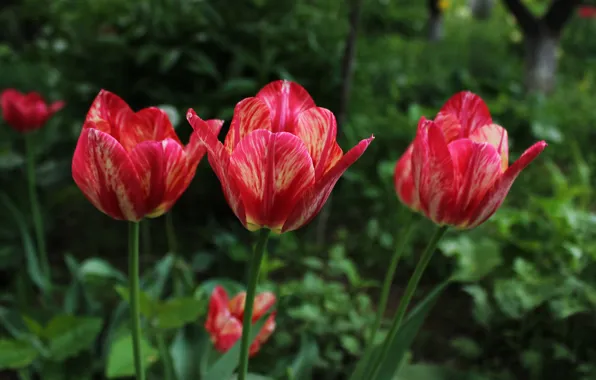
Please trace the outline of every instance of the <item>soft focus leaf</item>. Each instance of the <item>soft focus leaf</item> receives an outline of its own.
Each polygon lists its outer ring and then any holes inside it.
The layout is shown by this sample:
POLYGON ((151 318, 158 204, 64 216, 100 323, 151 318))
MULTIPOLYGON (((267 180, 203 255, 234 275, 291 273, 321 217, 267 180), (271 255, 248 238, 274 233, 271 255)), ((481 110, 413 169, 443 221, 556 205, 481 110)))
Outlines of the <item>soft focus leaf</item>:
POLYGON ((312 371, 315 364, 319 357, 319 348, 315 340, 305 334, 302 334, 301 341, 300 350, 296 356, 289 370, 292 380, 308 380, 312 379, 312 371))
POLYGON ((162 329, 174 329, 179 328, 188 323, 196 322, 199 317, 207 311, 208 298, 197 299, 192 297, 184 297, 182 298, 175 298, 162 303, 157 306, 154 322, 155 327, 162 329))
POLYGON ((105 280, 113 279, 121 282, 126 282, 126 276, 121 272, 115 268, 107 261, 99 258, 91 258, 84 261, 80 264, 79 271, 80 275, 87 281, 100 280, 98 279, 105 280))
POLYGON ((95 341, 101 330, 103 322, 101 318, 85 317, 78 317, 70 315, 61 315, 53 318, 44 329, 43 334, 48 343, 48 348, 50 352, 50 360, 61 361, 77 354, 81 351, 90 348, 95 341))
MULTIPOLYGON (((149 319, 153 319, 158 308, 159 303, 151 298, 146 292, 140 291, 139 294, 139 299, 140 311, 142 315, 149 319)), ((122 299, 128 303, 130 299, 130 293, 128 288, 120 285, 116 285, 115 289, 122 299)))
MULTIPOLYGON (((130 377, 135 375, 135 371, 133 353, 132 336, 129 334, 120 337, 111 344, 107 361, 105 373, 107 378, 113 378, 130 377)), ((158 351, 143 337, 141 337, 141 350, 142 354, 141 359, 143 367, 148 368, 159 359, 158 351)))
POLYGON ((179 380, 192 379, 196 379, 201 378, 201 372, 206 370, 208 354, 212 344, 208 335, 203 328, 197 325, 188 325, 178 330, 174 338, 170 348, 170 353, 175 371, 179 380))
POLYGON ((38 353, 36 349, 30 345, 30 343, 25 341, 17 340, 0 339, 0 370, 7 369, 13 369, 26 368, 38 357, 38 353))

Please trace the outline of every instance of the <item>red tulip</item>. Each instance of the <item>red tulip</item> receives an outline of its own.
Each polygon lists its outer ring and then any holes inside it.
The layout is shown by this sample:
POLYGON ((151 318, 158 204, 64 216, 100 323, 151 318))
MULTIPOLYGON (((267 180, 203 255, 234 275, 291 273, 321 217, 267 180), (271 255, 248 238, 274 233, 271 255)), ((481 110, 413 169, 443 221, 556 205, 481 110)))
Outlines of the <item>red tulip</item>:
POLYGON ((363 140, 344 155, 336 140, 336 121, 332 112, 324 108, 317 107, 307 91, 297 83, 285 81, 276 81, 267 85, 254 97, 244 99, 236 105, 230 128, 223 145, 217 138, 217 134, 205 126, 191 109, 186 116, 197 136, 206 146, 210 163, 220 181, 227 200, 236 215, 247 229, 252 231, 266 227, 278 233, 294 230, 310 222, 322 208, 339 178, 364 152, 374 137, 363 140))
POLYGON ((33 92, 27 94, 23 94, 14 89, 8 89, 3 91, 0 97, 0 101, 3 113, 3 117, 7 124, 17 131, 22 133, 32 131, 43 127, 49 118, 66 104, 62 101, 58 101, 48 105, 39 93, 33 92))
MULTIPOLYGON (((205 151, 196 137, 191 137, 189 144, 185 146, 180 142, 165 112, 155 107, 143 109, 136 113, 118 96, 103 89, 95 99, 88 113, 74 153, 72 165, 73 179, 90 202, 102 212, 118 220, 138 221, 144 217, 157 217, 168 211, 187 188, 195 175, 196 169, 205 151)), ((220 119, 204 121, 197 117, 196 124, 202 125, 213 133, 218 133, 223 123, 220 119)))
POLYGON ((592 6, 586 6, 588 5, 584 6, 580 6, 578 9, 578 13, 580 18, 596 18, 596 7, 592 6))
MULTIPOLYGON (((208 314, 205 327, 211 337, 216 349, 221 352, 226 352, 239 340, 242 335, 242 325, 246 295, 246 291, 238 294, 229 301, 227 293, 223 287, 217 285, 212 294, 210 300, 208 314)), ((255 297, 254 308, 252 316, 252 323, 255 323, 272 307, 276 300, 275 295, 270 292, 264 292, 259 294, 255 297)), ((261 346, 271 335, 275 329, 275 311, 269 317, 251 345, 249 352, 251 356, 255 355, 259 350, 261 346)))
POLYGON ((451 225, 461 228, 473 228, 484 222, 495 213, 502 203, 519 173, 543 151, 547 144, 543 141, 538 142, 525 151, 516 162, 508 167, 508 138, 507 131, 499 125, 493 123, 487 106, 481 98, 470 92, 460 92, 448 100, 434 120, 421 119, 415 139, 397 163, 395 170, 395 185, 399 199, 414 210, 421 212, 438 225, 451 225))

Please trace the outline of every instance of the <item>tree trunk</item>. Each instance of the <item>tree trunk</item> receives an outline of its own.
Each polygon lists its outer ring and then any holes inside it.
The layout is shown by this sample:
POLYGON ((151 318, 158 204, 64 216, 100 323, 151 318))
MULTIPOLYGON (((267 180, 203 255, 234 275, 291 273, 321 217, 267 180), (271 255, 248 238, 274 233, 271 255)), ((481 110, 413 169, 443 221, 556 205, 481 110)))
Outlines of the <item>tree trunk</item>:
POLYGON ((525 39, 525 53, 526 71, 525 75, 526 87, 530 92, 549 93, 554 89, 558 62, 557 57, 557 50, 560 39, 544 30, 536 35, 527 36, 525 39))
POLYGON ((434 42, 439 41, 443 38, 444 34, 443 27, 443 18, 441 13, 437 13, 435 14, 431 14, 428 21, 428 36, 429 40, 434 42))
POLYGON ((490 16, 496 0, 469 0, 469 4, 473 17, 480 20, 488 19, 490 16))

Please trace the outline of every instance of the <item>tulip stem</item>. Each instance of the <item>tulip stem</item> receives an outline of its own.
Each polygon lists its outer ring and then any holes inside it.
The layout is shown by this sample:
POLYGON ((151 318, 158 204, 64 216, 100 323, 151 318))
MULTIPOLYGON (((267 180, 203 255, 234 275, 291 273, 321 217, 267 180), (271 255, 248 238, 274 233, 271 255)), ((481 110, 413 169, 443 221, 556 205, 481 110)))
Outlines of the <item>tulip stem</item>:
POLYGON ((250 343, 249 338, 252 325, 252 318, 254 302, 260 269, 270 231, 269 229, 264 228, 260 230, 258 239, 252 256, 250 261, 250 265, 248 283, 243 320, 239 374, 238 380, 246 380, 248 368, 248 360, 250 343))
POLYGON ((382 345, 380 354, 374 359, 373 366, 369 367, 373 376, 365 376, 364 379, 375 379, 379 371, 398 332, 409 305, 412 299, 421 278, 433 255, 440 240, 448 229, 448 226, 441 226, 436 229, 420 259, 408 283, 403 296, 400 301, 399 305, 390 330, 382 345))
POLYGON ((142 360, 141 345, 140 304, 139 268, 139 234, 140 226, 139 222, 129 222, 129 282, 131 317, 131 323, 133 346, 133 352, 135 371, 137 380, 145 380, 145 375, 142 360))
MULTIPOLYGON (((386 308, 392 283, 394 280, 396 269, 414 229, 414 225, 412 222, 412 217, 413 213, 408 212, 408 216, 401 225, 405 225, 397 235, 396 238, 396 247, 391 259, 390 263, 385 276, 377 310, 375 321, 372 329, 367 341, 366 348, 363 358, 364 362, 368 362, 372 354, 374 346, 374 342, 382 321, 386 308)), ((356 373, 354 373, 353 378, 358 379, 364 367, 361 366, 356 373)))
POLYGON ((163 331, 157 331, 156 336, 157 343, 159 352, 160 352, 160 356, 163 362, 163 367, 165 376, 164 379, 167 380, 176 380, 176 376, 173 365, 171 356, 168 350, 165 337, 163 331))
POLYGON ((51 292, 52 287, 51 274, 51 269, 46 249, 43 222, 42 216, 37 195, 36 188, 35 157, 34 141, 30 133, 24 133, 27 167, 28 192, 36 239, 39 261, 47 289, 42 289, 47 297, 51 292))

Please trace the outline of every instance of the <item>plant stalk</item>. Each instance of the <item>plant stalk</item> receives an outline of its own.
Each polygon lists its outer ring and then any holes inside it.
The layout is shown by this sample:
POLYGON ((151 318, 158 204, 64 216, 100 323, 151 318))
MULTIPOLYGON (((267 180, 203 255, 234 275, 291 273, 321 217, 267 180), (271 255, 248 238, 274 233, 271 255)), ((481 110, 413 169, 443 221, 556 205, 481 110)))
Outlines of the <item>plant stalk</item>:
POLYGON ((238 380, 247 380, 249 348, 251 343, 249 340, 252 323, 252 319, 253 309, 260 268, 270 231, 269 229, 264 228, 260 230, 258 239, 252 256, 250 262, 248 285, 244 311, 240 358, 239 375, 238 380))
POLYGON ((129 227, 129 285, 130 297, 131 319, 131 324, 133 343, 133 352, 135 371, 137 380, 145 380, 145 375, 142 361, 141 342, 140 307, 139 263, 139 238, 140 222, 130 222, 129 227))
POLYGON ((164 372, 165 375, 164 380, 176 380, 176 374, 173 365, 172 358, 168 350, 164 334, 162 331, 157 331, 156 336, 157 343, 159 352, 160 352, 160 356, 163 362, 164 372))
POLYGON ((440 240, 448 229, 448 226, 438 226, 430 240, 417 265, 408 283, 404 294, 400 302, 390 330, 382 345, 380 354, 374 360, 374 365, 370 367, 371 376, 365 376, 364 379, 376 379, 378 373, 398 332, 409 305, 412 299, 421 278, 433 255, 440 240))

